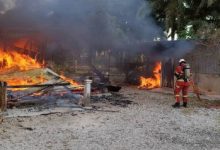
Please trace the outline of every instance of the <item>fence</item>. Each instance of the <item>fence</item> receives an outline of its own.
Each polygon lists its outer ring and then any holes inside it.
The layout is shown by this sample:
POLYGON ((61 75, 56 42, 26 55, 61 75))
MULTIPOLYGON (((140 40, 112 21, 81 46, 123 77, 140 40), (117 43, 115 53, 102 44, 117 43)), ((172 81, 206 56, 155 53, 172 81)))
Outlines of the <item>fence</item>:
POLYGON ((220 75, 220 48, 216 47, 208 48, 210 47, 204 46, 200 44, 201 45, 196 45, 195 49, 189 54, 186 57, 186 58, 189 62, 191 64, 192 72, 195 73, 205 74, 220 75))

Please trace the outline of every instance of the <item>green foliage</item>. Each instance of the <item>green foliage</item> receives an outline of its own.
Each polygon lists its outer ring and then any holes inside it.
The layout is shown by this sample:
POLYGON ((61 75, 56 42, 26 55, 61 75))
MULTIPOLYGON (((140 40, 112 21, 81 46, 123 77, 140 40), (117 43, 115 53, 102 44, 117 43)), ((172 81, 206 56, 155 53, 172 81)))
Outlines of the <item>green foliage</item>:
POLYGON ((150 4, 152 7, 152 15, 158 23, 159 24, 164 28, 164 30, 168 32, 171 28, 171 32, 169 36, 173 39, 175 34, 178 34, 179 38, 209 38, 213 33, 216 29, 220 28, 220 4, 219 0, 148 0, 150 4), (192 24, 192 28, 188 32, 187 26, 188 26, 192 24))
POLYGON ((196 37, 195 32, 193 28, 191 27, 193 26, 186 26, 186 28, 178 33, 180 34, 178 35, 180 39, 193 39, 197 38, 197 35, 196 37))

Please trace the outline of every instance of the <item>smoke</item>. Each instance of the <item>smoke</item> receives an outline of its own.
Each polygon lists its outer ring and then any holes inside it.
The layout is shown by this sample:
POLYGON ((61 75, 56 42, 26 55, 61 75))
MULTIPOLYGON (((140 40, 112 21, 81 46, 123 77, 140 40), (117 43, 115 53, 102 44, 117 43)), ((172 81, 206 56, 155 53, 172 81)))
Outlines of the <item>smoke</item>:
POLYGON ((9 10, 13 9, 16 5, 16 3, 15 5, 16 0, 0 0, 0 14, 4 14, 9 10))
POLYGON ((148 44, 150 51, 147 52, 151 54, 150 55, 157 59, 161 59, 172 58, 182 57, 188 53, 191 52, 195 45, 193 41, 189 40, 180 40, 176 41, 167 41, 155 42, 151 45, 148 44))
POLYGON ((114 49, 112 50, 126 49, 130 50, 132 48, 129 45, 135 44, 139 42, 152 41, 156 37, 160 37, 163 35, 163 31, 156 25, 150 15, 151 11, 148 2, 145 0, 0 0, 0 30, 15 28, 22 31, 32 31, 37 32, 43 35, 42 38, 47 37, 51 41, 49 44, 49 48, 54 49, 54 44, 65 49, 74 51, 82 49, 94 50, 105 49, 114 49))

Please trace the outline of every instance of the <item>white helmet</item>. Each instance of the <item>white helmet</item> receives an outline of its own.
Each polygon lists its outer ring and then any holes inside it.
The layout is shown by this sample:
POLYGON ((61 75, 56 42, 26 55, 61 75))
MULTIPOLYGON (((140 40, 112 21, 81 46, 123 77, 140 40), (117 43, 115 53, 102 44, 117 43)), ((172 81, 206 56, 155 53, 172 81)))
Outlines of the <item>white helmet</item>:
POLYGON ((186 62, 185 59, 181 59, 180 58, 179 63, 183 63, 184 62, 185 63, 186 62))

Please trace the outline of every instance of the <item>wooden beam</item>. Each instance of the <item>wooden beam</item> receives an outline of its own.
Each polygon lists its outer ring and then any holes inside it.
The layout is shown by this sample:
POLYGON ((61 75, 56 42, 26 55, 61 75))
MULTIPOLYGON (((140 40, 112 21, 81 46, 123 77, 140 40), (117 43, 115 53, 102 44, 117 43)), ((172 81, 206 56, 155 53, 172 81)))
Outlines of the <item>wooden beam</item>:
POLYGON ((53 84, 47 84, 33 85, 21 85, 7 86, 7 88, 32 88, 43 87, 58 86, 67 86, 71 84, 69 83, 57 83, 53 84))
POLYGON ((0 106, 1 112, 2 112, 6 111, 7 107, 7 91, 6 93, 7 89, 7 83, 2 81, 0 81, 0 106))

